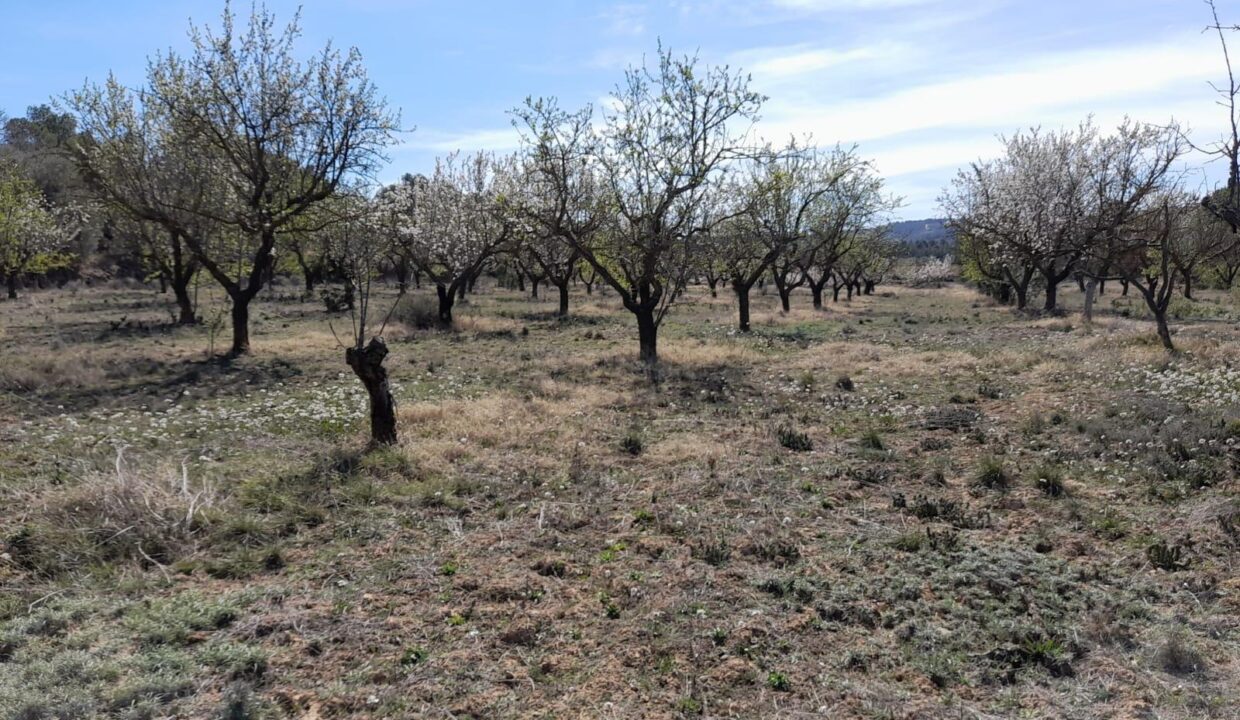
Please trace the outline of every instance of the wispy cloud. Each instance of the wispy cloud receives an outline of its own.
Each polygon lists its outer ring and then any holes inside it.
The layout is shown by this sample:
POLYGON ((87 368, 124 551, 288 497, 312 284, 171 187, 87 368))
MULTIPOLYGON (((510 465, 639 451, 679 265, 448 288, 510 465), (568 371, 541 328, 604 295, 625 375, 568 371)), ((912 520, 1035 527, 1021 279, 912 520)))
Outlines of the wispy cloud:
POLYGON ((810 73, 814 73, 852 63, 876 60, 900 51, 895 42, 840 50, 829 48, 818 48, 805 44, 782 47, 749 50, 735 53, 728 62, 750 73, 761 82, 777 82, 790 79, 796 79, 810 73))
POLYGON ((1214 68, 1215 51, 1198 43, 1164 43, 1101 51, 1074 52, 1037 57, 1000 69, 928 84, 909 87, 876 97, 856 97, 840 101, 827 99, 800 102, 774 98, 767 108, 763 130, 780 135, 795 132, 813 131, 816 135, 858 141, 884 138, 918 130, 968 128, 1016 128, 1039 124, 1068 110, 1081 117, 1120 102, 1142 99, 1152 94, 1180 87, 1202 87, 1214 68))
POLYGON ((937 0, 772 0, 773 5, 788 9, 818 12, 897 8, 910 6, 932 4, 937 0))
POLYGON ((420 129, 408 140, 396 147, 397 151, 433 152, 442 154, 459 150, 469 152, 480 150, 503 152, 516 149, 520 143, 519 133, 512 126, 503 128, 479 129, 457 132, 430 129, 420 129))
POLYGON ((643 5, 635 3, 619 3, 606 8, 599 14, 609 34, 624 36, 639 36, 645 34, 646 27, 647 8, 643 5))

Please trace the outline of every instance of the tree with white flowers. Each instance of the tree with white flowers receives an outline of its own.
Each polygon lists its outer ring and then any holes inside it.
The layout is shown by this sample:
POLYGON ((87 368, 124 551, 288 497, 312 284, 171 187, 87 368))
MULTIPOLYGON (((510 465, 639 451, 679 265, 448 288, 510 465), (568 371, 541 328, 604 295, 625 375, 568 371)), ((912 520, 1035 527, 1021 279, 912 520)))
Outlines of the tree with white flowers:
MULTIPOLYGON (((810 288, 814 308, 821 309, 823 292, 827 284, 837 277, 835 272, 840 262, 872 229, 885 223, 888 214, 899 206, 901 199, 883 194, 883 181, 869 163, 860 161, 850 152, 837 148, 832 156, 831 162, 842 169, 842 176, 825 198, 823 206, 815 215, 811 234, 792 259, 803 275, 805 283, 810 288)), ((838 300, 838 282, 833 292, 833 300, 838 300)))
MULTIPOLYGON (((582 248, 593 244, 610 208, 600 169, 592 156, 595 150, 591 108, 570 112, 562 110, 554 99, 531 99, 512 112, 514 125, 522 135, 524 147, 520 202, 516 203, 528 229, 519 250, 519 265, 545 278, 559 289, 559 316, 568 315, 569 284, 582 270, 582 248)), ((597 270, 590 267, 588 288, 592 288, 597 270)))
POLYGON ((368 395, 371 442, 388 446, 397 442, 395 403, 384 362, 389 353, 383 334, 391 315, 403 292, 384 306, 375 292, 397 237, 386 225, 390 217, 384 197, 369 198, 358 188, 339 193, 332 202, 321 206, 320 213, 331 213, 331 217, 321 217, 325 224, 319 231, 324 249, 332 265, 342 277, 347 287, 351 325, 349 344, 345 346, 345 361, 366 390, 368 395))
POLYGON ((776 259, 783 255, 796 257, 806 245, 812 244, 818 222, 827 213, 831 194, 858 162, 850 151, 823 152, 812 146, 794 141, 779 149, 769 145, 754 152, 735 168, 736 181, 720 187, 716 194, 732 197, 721 201, 719 209, 726 217, 711 233, 714 243, 711 252, 719 258, 723 274, 737 298, 740 330, 746 332, 750 330, 749 295, 752 288, 776 259))
POLYGON ((515 159, 482 152, 464 156, 459 152, 437 159, 434 173, 426 179, 408 177, 390 190, 391 201, 402 207, 400 231, 414 265, 436 285, 439 303, 438 310, 439 321, 446 326, 452 323, 452 312, 457 296, 476 277, 486 262, 504 249, 513 237, 519 217, 512 204, 519 192, 515 159))
POLYGON ((1106 264, 1140 293, 1155 322, 1160 341, 1167 350, 1175 350, 1168 321, 1168 313, 1178 283, 1185 282, 1191 269, 1206 265, 1236 248, 1240 237, 1230 231, 1230 227, 1200 205, 1193 196, 1173 184, 1148 198, 1125 225, 1096 245, 1092 252, 1097 262, 1106 264))
POLYGON ((298 58, 293 47, 300 33, 298 16, 280 30, 273 15, 257 4, 244 27, 239 27, 230 6, 225 7, 219 31, 191 26, 191 52, 185 57, 172 53, 157 55, 148 64, 146 84, 136 95, 90 85, 67 99, 86 138, 77 147, 78 164, 110 200, 122 204, 138 217, 176 227, 204 269, 223 287, 232 301, 232 356, 249 352, 249 306, 273 273, 277 240, 300 217, 353 179, 371 174, 384 159, 383 148, 393 142, 398 122, 368 78, 356 48, 342 52, 329 45, 307 62, 298 58), (149 190, 161 180, 144 175, 145 163, 129 168, 112 154, 137 132, 158 131, 162 139, 138 138, 141 148, 159 148, 174 172, 203 182, 189 214, 209 221, 219 229, 204 235, 183 223, 183 207, 153 201, 149 190))
POLYGON ((939 200, 952 225, 969 242, 985 244, 984 251, 970 253, 978 258, 984 256, 1013 282, 1022 306, 1027 286, 1016 273, 1034 271, 1044 279, 1045 311, 1057 309, 1057 287, 1077 269, 1084 258, 1095 256, 1094 247, 1142 211, 1143 204, 1173 178, 1176 163, 1186 148, 1178 127, 1149 125, 1126 120, 1112 134, 1103 134, 1089 119, 1076 129, 1056 131, 1030 130, 1004 139, 1005 154, 997 160, 976 162, 960 172, 939 200))
POLYGON ((19 279, 25 274, 40 274, 67 265, 73 256, 69 251, 73 239, 80 230, 86 214, 75 206, 52 207, 32 179, 21 174, 15 165, 5 162, 0 165, 0 273, 5 277, 8 299, 16 299, 19 279))
POLYGON ((565 175, 554 159, 561 158, 592 163, 599 175, 602 195, 608 208, 603 225, 590 234, 569 233, 565 237, 618 296, 637 321, 641 360, 649 366, 657 364, 657 332, 672 303, 694 271, 704 236, 702 205, 711 185, 719 180, 725 166, 740 156, 748 124, 755 119, 764 97, 749 89, 749 78, 726 67, 704 67, 694 56, 678 57, 660 47, 655 65, 628 69, 604 108, 602 125, 595 134, 575 114, 560 112, 550 100, 525 140, 535 148, 534 157, 550 158, 539 163, 538 170, 548 176, 565 175))

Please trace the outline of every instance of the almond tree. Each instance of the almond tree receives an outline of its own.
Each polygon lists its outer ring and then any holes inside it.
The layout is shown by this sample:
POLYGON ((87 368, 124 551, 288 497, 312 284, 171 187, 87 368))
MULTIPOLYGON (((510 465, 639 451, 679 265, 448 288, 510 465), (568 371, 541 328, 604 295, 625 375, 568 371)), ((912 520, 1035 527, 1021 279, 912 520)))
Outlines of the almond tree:
POLYGON ((408 177, 389 191, 403 207, 401 234, 406 238, 414 265, 436 285, 439 302, 438 313, 440 322, 447 327, 452 321, 452 310, 457 298, 482 269, 486 262, 506 247, 514 231, 515 223, 512 199, 517 193, 513 158, 498 158, 491 153, 479 152, 468 156, 455 153, 437 160, 433 176, 423 181, 408 177))
POLYGON ((1235 244, 1226 249, 1214 262, 1209 264, 1210 271, 1219 286, 1228 291, 1233 289, 1238 275, 1240 275, 1240 244, 1235 244))
POLYGON ((657 363, 657 332, 678 291, 684 287, 702 242, 701 205, 708 190, 743 147, 743 125, 755 119, 763 98, 749 89, 749 78, 724 67, 702 67, 696 57, 676 57, 660 46, 655 67, 630 68, 610 98, 597 134, 589 132, 588 120, 557 110, 554 101, 546 101, 526 141, 534 146, 537 170, 548 177, 565 176, 555 159, 567 158, 573 168, 583 158, 596 168, 608 211, 598 231, 586 235, 570 232, 564 236, 615 292, 637 321, 641 361, 652 367, 657 363))
POLYGON ((141 258, 154 265, 173 290, 178 306, 180 324, 192 324, 197 319, 188 288, 201 265, 194 248, 209 245, 222 226, 212 218, 220 211, 208 205, 222 202, 227 193, 220 166, 192 150, 192 142, 164 109, 148 101, 146 94, 125 89, 113 76, 101 86, 87 86, 67 98, 82 130, 71 150, 88 186, 111 215, 115 230, 128 237, 141 258))
POLYGON ((735 196, 739 205, 713 234, 721 240, 714 250, 720 254, 724 275, 738 299, 739 328, 743 333, 750 330, 749 291, 776 259, 783 255, 797 256, 803 244, 812 242, 813 226, 826 209, 829 195, 855 162, 850 152, 823 153, 814 148, 793 141, 779 151, 768 145, 741 164, 738 182, 722 187, 721 192, 735 196))
MULTIPOLYGON (((823 207, 815 214, 810 235, 793 258, 812 294, 814 308, 821 309, 823 305, 822 297, 826 284, 835 277, 834 271, 838 263, 860 240, 863 234, 883 222, 885 216, 899 205, 899 199, 882 195, 883 180, 875 174, 870 163, 860 162, 837 148, 832 162, 843 169, 843 175, 824 199, 823 207)), ((837 290, 833 299, 838 300, 837 290)))
MULTIPOLYGON (((515 238, 513 254, 519 270, 532 280, 533 297, 537 297, 538 282, 545 280, 557 288, 559 296, 557 316, 566 318, 569 313, 570 286, 582 266, 580 250, 567 238, 571 236, 589 242, 600 226, 602 217, 597 179, 585 163, 574 169, 562 167, 559 172, 552 174, 540 172, 537 165, 527 159, 519 196, 515 208, 520 218, 521 231, 515 238), (556 178, 568 181, 568 186, 557 184, 556 178)), ((594 270, 586 290, 592 291, 594 270)))
POLYGON ((1078 268, 1090 273, 1096 265, 1079 268, 1082 259, 1094 255, 1094 247, 1130 220, 1141 208, 1146 199, 1164 187, 1186 147, 1179 129, 1125 121, 1110 135, 1102 135, 1089 120, 1074 130, 1046 132, 1036 129, 1004 139, 1005 155, 998 160, 975 163, 959 174, 940 200, 951 224, 973 242, 987 242, 986 253, 997 261, 999 268, 1033 268, 1044 279, 1045 311, 1056 310, 1058 286, 1078 268))
POLYGON ((838 300, 839 289, 845 289, 849 300, 856 294, 872 294, 874 287, 881 282, 894 265, 896 251, 895 242, 886 232, 884 228, 870 227, 858 233, 846 252, 839 258, 832 271, 835 283, 833 290, 834 299, 838 300))
POLYGON ((559 316, 568 315, 569 284, 577 272, 590 294, 599 272, 590 263, 583 263, 581 248, 593 245, 610 209, 598 166, 594 161, 595 143, 592 126, 592 109, 587 108, 572 113, 561 110, 553 99, 531 99, 512 112, 514 125, 522 135, 524 146, 522 192, 519 207, 529 229, 523 267, 534 265, 535 274, 544 276, 556 286, 560 295, 559 316))
POLYGON ((0 164, 0 273, 5 276, 8 299, 17 299, 18 278, 29 273, 42 273, 67 265, 72 257, 68 250, 86 217, 84 212, 75 206, 52 207, 32 180, 20 174, 13 164, 6 162, 0 164))
POLYGON ((323 207, 335 215, 319 230, 327 253, 346 281, 355 300, 350 306, 351 329, 350 344, 345 347, 345 360, 368 393, 371 442, 390 446, 398 441, 394 398, 392 394, 387 370, 383 364, 389 352, 382 335, 393 309, 403 293, 388 303, 386 311, 375 307, 378 298, 374 292, 395 238, 393 234, 385 230, 386 210, 380 201, 367 198, 360 191, 352 190, 339 195, 331 205, 323 207))
POLYGON ((1186 278, 1186 269, 1205 265, 1237 248, 1240 238, 1230 228, 1178 187, 1173 184, 1146 199, 1139 212, 1134 214, 1127 223, 1094 249, 1095 256, 1117 270, 1122 278, 1139 291, 1156 323, 1159 339, 1168 351, 1174 350, 1167 317, 1177 281, 1186 278))
MULTIPOLYGON (((218 189, 190 211, 226 229, 206 237, 181 227, 184 239, 207 272, 225 289, 232 302, 232 356, 249 352, 249 306, 272 273, 277 238, 296 218, 333 195, 350 178, 369 175, 383 159, 382 148, 394 141, 397 122, 367 76, 356 48, 343 53, 328 45, 308 62, 296 58, 293 46, 300 33, 298 16, 282 30, 277 30, 274 16, 257 5, 244 28, 237 27, 230 7, 225 7, 219 32, 191 25, 191 51, 186 58, 173 53, 155 56, 148 64, 146 87, 140 93, 141 105, 155 108, 184 151, 174 157, 186 165, 207 165, 218 189)), ((69 101, 76 110, 94 121, 81 123, 84 132, 115 138, 133 115, 134 102, 93 103, 94 98, 110 94, 90 86, 69 101)), ((102 186, 112 184, 115 165, 97 160, 88 142, 79 155, 81 164, 102 186)), ((139 217, 174 225, 181 221, 167 206, 135 201, 133 208, 139 217)), ((128 193, 110 192, 114 200, 125 202, 128 193)))
POLYGON ((1206 29, 1215 31, 1219 40, 1227 76, 1226 85, 1213 84, 1212 88, 1219 97, 1219 105, 1227 109, 1228 133, 1212 145, 1197 149, 1216 159, 1223 159, 1227 162, 1228 174, 1225 186, 1202 197, 1201 203, 1209 212, 1225 222, 1236 232, 1240 232, 1240 109, 1237 104, 1237 99, 1240 95, 1240 85, 1234 71, 1226 33, 1240 28, 1234 25, 1226 27, 1220 20, 1215 0, 1206 0, 1211 11, 1212 23, 1206 29))
POLYGON ((171 286, 178 310, 177 323, 183 325, 192 325, 198 322, 194 301, 189 288, 200 267, 197 259, 190 251, 177 230, 136 217, 120 207, 109 222, 113 234, 119 236, 131 246, 131 252, 140 258, 148 269, 159 276, 162 287, 171 286))

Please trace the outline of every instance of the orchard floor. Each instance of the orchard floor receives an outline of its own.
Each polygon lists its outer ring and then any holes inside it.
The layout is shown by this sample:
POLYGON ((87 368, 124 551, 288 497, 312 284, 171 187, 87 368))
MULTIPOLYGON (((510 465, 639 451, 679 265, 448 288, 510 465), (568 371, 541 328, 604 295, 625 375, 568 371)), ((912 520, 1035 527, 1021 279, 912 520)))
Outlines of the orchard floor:
MULTIPOLYGON (((959 286, 922 290, 896 286, 815 312, 801 293, 785 316, 772 296, 756 296, 753 332, 735 333, 733 301, 693 288, 661 330, 658 383, 635 364, 635 326, 612 296, 574 291, 571 320, 553 319, 554 303, 487 286, 459 309, 455 331, 389 330, 402 441, 393 449, 365 452, 364 399, 337 342, 350 324, 280 286, 256 308, 252 355, 228 364, 207 357, 227 341, 227 327, 168 328, 167 299, 146 288, 55 290, 0 304, 0 718, 518 718, 1239 718, 1240 688, 1240 311, 1220 292, 1176 304, 1176 356, 1160 349, 1138 301, 1107 288, 1092 328, 1076 317, 1018 316, 959 286)), ((219 301, 203 289, 204 314, 219 317, 219 301)))

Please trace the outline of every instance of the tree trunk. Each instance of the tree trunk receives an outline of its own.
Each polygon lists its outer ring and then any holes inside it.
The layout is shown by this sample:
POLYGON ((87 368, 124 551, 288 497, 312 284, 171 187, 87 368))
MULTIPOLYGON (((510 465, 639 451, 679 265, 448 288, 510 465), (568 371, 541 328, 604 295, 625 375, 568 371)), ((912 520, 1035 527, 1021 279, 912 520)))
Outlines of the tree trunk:
POLYGON ((436 288, 439 302, 438 305, 438 316, 441 326, 446 327, 450 327, 453 321, 452 310, 455 301, 456 293, 455 288, 447 287, 441 284, 437 284, 436 288))
POLYGON ((874 281, 868 280, 864 282, 864 287, 863 294, 868 296, 873 294, 875 287, 874 281))
POLYGON ((750 302, 749 298, 750 286, 744 284, 739 282, 733 282, 733 289, 736 294, 738 302, 739 320, 739 330, 742 332, 750 332, 750 302))
POLYGON ((641 361, 651 367, 657 363, 657 326, 654 316, 654 310, 649 308, 639 308, 634 311, 638 323, 640 354, 641 361))
POLYGON ((174 280, 172 286, 175 298, 179 311, 178 324, 183 325, 192 325, 197 323, 197 319, 193 303, 192 298, 189 292, 189 283, 192 275, 179 280, 174 280))
POLYGON ((346 349, 346 362, 365 387, 369 397, 371 435, 372 443, 390 445, 397 442, 395 403, 390 388, 387 371, 382 364, 389 350, 380 338, 373 338, 365 348, 354 347, 346 349))
POLYGON ((718 279, 713 279, 708 279, 708 285, 711 298, 717 298, 717 289, 718 279))
POLYGON ((1046 280, 1044 310, 1049 312, 1057 309, 1057 292, 1059 281, 1052 275, 1047 275, 1046 280))
POLYGON ((531 298, 537 300, 539 297, 538 291, 541 280, 537 278, 531 278, 531 298))
POLYGON ((819 310, 823 309, 823 300, 822 296, 825 283, 821 284, 811 283, 810 282, 810 287, 812 295, 812 300, 813 308, 819 310))
POLYGON ((526 290, 524 276, 522 273, 517 273, 517 288, 520 292, 524 292, 526 290))
POLYGON ((1167 321, 1167 314, 1165 309, 1161 310, 1153 310, 1156 322, 1158 335, 1164 348, 1170 351, 1175 351, 1167 321))
POLYGON ((1193 280, 1191 269, 1185 269, 1182 273, 1184 283, 1183 292, 1184 297, 1189 300, 1192 300, 1193 280))
POLYGON ((1084 289, 1084 304, 1083 315, 1085 324, 1092 324, 1093 318, 1093 310, 1095 299, 1095 292, 1099 283, 1097 279, 1091 277, 1086 281, 1084 289))
POLYGON ((17 292, 18 278, 16 272, 10 272, 6 278, 7 296, 9 300, 14 300, 18 297, 17 292))
POLYGON ((1129 290, 1129 282, 1126 280, 1120 280, 1122 291, 1121 295, 1127 297, 1129 290))
POLYGON ((158 277, 160 285, 160 294, 166 294, 168 289, 168 279, 166 274, 161 272, 158 277))
POLYGON ((410 271, 407 263, 403 262, 394 263, 394 269, 398 285, 398 294, 403 295, 408 291, 410 271))
POLYGON ((562 318, 568 317, 569 311, 569 281, 566 280, 558 286, 559 292, 559 303, 558 316, 562 318))
POLYGON ((308 268, 303 268, 303 275, 305 291, 305 297, 312 297, 315 285, 314 272, 308 268))
POLYGON ((232 325, 232 345, 229 354, 234 357, 246 354, 250 349, 249 326, 248 327, 250 298, 243 294, 233 296, 231 313, 232 325))
POLYGON ((833 302, 839 302, 840 291, 843 289, 843 285, 833 284, 832 290, 833 294, 833 302))

